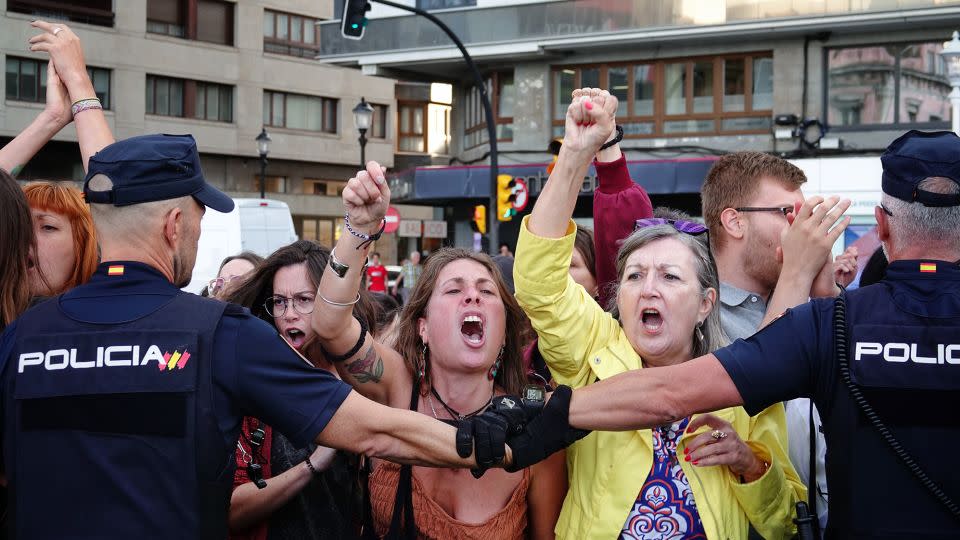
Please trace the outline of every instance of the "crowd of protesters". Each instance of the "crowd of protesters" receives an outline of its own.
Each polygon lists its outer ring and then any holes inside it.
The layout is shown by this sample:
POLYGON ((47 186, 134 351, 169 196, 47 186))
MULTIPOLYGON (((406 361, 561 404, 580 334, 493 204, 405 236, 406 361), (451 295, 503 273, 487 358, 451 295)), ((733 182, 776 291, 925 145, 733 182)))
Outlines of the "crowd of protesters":
MULTIPOLYGON (((420 252, 411 252, 392 288, 379 254, 352 246, 357 231, 372 237, 382 222, 390 197, 371 190, 386 171, 373 161, 355 176, 342 196, 348 227, 333 247, 302 239, 263 257, 246 252, 226 258, 201 294, 244 308, 267 323, 314 369, 325 370, 374 402, 455 424, 483 414, 499 396, 522 396, 528 383, 585 388, 619 374, 678 365, 751 335, 790 308, 819 297, 832 297, 856 279, 861 287, 882 279, 887 262, 879 249, 860 276, 856 249, 833 258, 829 249, 848 224, 846 199, 803 196, 804 172, 782 159, 761 152, 737 152, 721 157, 709 171, 702 190, 703 223, 672 209, 654 209, 640 179, 630 179, 615 128, 617 99, 601 88, 574 90, 566 117, 563 154, 532 214, 523 220, 515 253, 504 243, 496 257, 455 248, 440 248, 422 262, 420 252), (584 173, 591 163, 597 171, 593 231, 571 220, 584 173), (801 287, 783 285, 803 272, 816 276, 801 287)), ((537 464, 515 471, 493 469, 477 479, 469 471, 401 464, 315 444, 300 445, 257 416, 244 416, 234 451, 234 479, 227 524, 231 538, 505 538, 620 538, 625 539, 791 537, 797 533, 794 508, 811 490, 821 499, 819 521, 827 524, 826 449, 819 412, 807 398, 774 404, 753 415, 740 406, 686 416, 652 429, 593 432, 537 464)), ((95 220, 81 190, 49 181, 19 185, 14 176, 51 137, 72 121, 77 127, 83 163, 113 141, 88 80, 79 41, 67 27, 40 22, 30 49, 50 53, 46 105, 35 122, 0 152, 0 328, 11 323, 32 306, 88 282, 101 261, 95 220)))

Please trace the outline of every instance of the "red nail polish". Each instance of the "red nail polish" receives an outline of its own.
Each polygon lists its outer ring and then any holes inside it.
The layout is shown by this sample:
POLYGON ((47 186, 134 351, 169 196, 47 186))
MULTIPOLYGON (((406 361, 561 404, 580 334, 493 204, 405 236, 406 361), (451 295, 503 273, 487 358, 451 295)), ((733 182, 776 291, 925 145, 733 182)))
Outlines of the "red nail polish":
POLYGON ((699 464, 699 460, 693 462, 694 465, 698 465, 699 464))
POLYGON ((684 448, 684 454, 689 454, 689 448, 684 448))
POLYGON ((592 110, 593 106, 591 102, 589 101, 588 101, 584 103, 585 108, 589 110, 592 110))
POLYGON ((691 461, 691 457, 688 455, 686 456, 685 457, 685 461, 691 461))

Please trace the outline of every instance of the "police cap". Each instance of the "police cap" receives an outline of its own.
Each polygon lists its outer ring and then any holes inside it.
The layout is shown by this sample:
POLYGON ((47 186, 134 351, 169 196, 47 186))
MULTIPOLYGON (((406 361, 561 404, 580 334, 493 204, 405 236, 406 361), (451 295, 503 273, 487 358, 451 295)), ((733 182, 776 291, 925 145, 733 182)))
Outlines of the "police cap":
POLYGON ((920 182, 931 177, 946 177, 960 184, 960 138, 955 133, 947 131, 924 132, 912 130, 892 142, 881 157, 883 171, 882 188, 884 193, 908 202, 918 202, 926 206, 933 207, 960 206, 960 194, 941 194, 921 190, 917 187, 920 182))
POLYGON ((235 206, 233 200, 206 182, 202 172, 196 143, 192 135, 173 135, 157 134, 129 138, 107 146, 90 158, 84 185, 84 194, 87 202, 123 206, 173 199, 189 195, 205 206, 221 212, 231 212, 235 206), (112 181, 112 189, 105 191, 92 191, 89 187, 90 180, 96 175, 104 175, 112 181))

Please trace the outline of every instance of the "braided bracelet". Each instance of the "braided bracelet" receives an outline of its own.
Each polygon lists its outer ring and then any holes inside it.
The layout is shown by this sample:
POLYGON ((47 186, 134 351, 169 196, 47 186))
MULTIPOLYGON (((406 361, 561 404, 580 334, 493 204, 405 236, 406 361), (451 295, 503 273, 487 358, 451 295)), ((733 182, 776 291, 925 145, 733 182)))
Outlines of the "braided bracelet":
POLYGON ((72 115, 75 116, 79 113, 88 110, 103 109, 101 101, 97 98, 89 98, 83 99, 77 101, 72 104, 71 109, 72 115))
POLYGON ((375 233, 371 235, 367 235, 357 231, 350 226, 349 214, 345 214, 344 219, 346 228, 351 235, 363 241, 357 246, 357 250, 361 249, 380 238, 385 230, 386 220, 382 218, 380 229, 375 233))

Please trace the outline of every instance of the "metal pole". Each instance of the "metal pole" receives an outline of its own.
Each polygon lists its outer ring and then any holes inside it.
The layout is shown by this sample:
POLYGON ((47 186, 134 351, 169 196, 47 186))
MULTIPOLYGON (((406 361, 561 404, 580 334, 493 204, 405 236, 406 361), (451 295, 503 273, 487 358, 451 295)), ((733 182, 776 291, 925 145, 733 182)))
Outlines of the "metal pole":
POLYGON ((480 93, 481 99, 485 112, 489 143, 490 167, 490 188, 487 217, 488 223, 488 233, 491 254, 496 254, 499 243, 499 237, 497 213, 497 187, 498 165, 497 142, 496 128, 492 108, 483 77, 463 44, 453 31, 444 23, 436 17, 428 12, 417 8, 384 0, 369 0, 371 1, 413 13, 425 17, 443 30, 459 49, 474 77, 474 83, 480 93))
POLYGON ((960 87, 954 86, 949 96, 952 107, 952 131, 960 136, 960 87))
POLYGON ((367 138, 365 136, 366 129, 359 129, 360 135, 358 140, 360 145, 360 153, 361 159, 360 170, 366 170, 365 147, 367 142, 367 138))
POLYGON ((260 198, 265 200, 265 171, 267 164, 267 159, 265 155, 261 155, 261 159, 260 163, 261 167, 260 174, 260 198))

